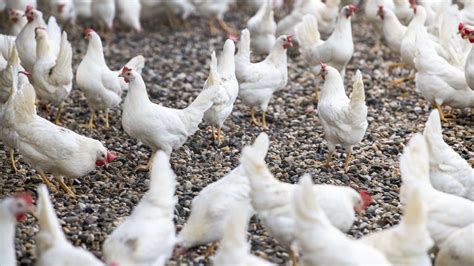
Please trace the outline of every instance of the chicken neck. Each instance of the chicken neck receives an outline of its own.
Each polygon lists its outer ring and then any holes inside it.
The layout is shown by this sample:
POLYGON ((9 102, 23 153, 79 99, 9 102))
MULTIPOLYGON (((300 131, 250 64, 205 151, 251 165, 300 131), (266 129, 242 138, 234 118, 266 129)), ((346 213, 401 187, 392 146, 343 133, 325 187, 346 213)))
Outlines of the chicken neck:
POLYGON ((85 57, 92 60, 96 63, 101 63, 99 64, 105 65, 106 64, 104 56, 103 51, 102 43, 99 36, 95 34, 91 37, 89 43, 85 57))

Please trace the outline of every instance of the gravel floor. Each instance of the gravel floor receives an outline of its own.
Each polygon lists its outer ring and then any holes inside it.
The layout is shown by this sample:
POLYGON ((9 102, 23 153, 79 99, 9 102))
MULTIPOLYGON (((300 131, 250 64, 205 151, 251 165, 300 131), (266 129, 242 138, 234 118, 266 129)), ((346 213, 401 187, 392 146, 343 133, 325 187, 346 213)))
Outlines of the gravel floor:
MULTIPOLYGON (((396 224, 400 218, 398 158, 411 135, 422 130, 430 109, 429 104, 417 95, 412 81, 397 87, 390 86, 389 82, 395 76, 406 75, 409 71, 399 69, 389 72, 387 64, 398 60, 384 47, 378 54, 370 53, 374 38, 371 29, 359 13, 353 22, 355 53, 348 67, 346 80, 350 84, 357 68, 363 73, 369 111, 369 126, 363 142, 354 148, 355 157, 347 174, 342 171, 343 155, 339 152, 333 159, 333 168, 329 171, 321 167, 328 151, 317 114, 317 106, 312 99, 314 81, 298 54, 289 58, 289 80, 287 88, 275 94, 268 111, 269 129, 265 130, 271 137, 270 151, 266 160, 275 176, 283 181, 295 183, 303 173, 310 173, 316 183, 346 185, 371 192, 375 201, 355 223, 350 233, 355 237, 396 224)), ((151 151, 128 137, 121 127, 120 112, 118 108, 111 113, 111 128, 107 130, 101 127, 101 121, 97 120, 96 129, 90 130, 79 126, 87 122, 89 112, 85 99, 76 87, 66 103, 62 121, 64 126, 82 134, 100 140, 119 157, 107 170, 98 170, 83 178, 68 181, 78 197, 72 199, 60 192, 51 197, 68 239, 75 245, 85 247, 101 258, 101 246, 106 237, 128 215, 147 189, 149 183, 147 174, 132 171, 137 165, 146 163, 151 151)), ((207 76, 210 50, 222 48, 226 36, 212 36, 208 33, 205 19, 192 18, 188 28, 171 29, 164 23, 153 21, 145 24, 145 33, 139 34, 120 32, 109 34, 104 42, 106 59, 109 65, 118 69, 132 56, 143 54, 147 60, 144 77, 152 101, 171 107, 184 108, 199 93, 207 76)), ((171 161, 179 182, 177 193, 179 200, 175 213, 177 228, 181 227, 189 214, 191 200, 205 186, 220 178, 238 164, 241 148, 257 136, 261 130, 250 123, 249 110, 238 101, 231 117, 227 120, 223 129, 223 142, 220 147, 210 141, 210 129, 204 125, 183 147, 173 153, 171 161)), ((466 159, 473 158, 474 119, 467 111, 455 110, 455 118, 443 124, 445 140, 466 159)), ((41 180, 29 166, 20 162, 21 173, 12 173, 5 152, 1 149, 0 171, 3 177, 0 181, 0 198, 21 190, 35 191, 41 180)), ((253 253, 279 264, 288 262, 288 254, 262 228, 254 218, 249 228, 253 253)), ((19 264, 31 264, 35 261, 34 248, 34 237, 38 229, 37 221, 31 216, 17 228, 16 248, 19 264)), ((86 43, 81 37, 81 30, 70 34, 74 52, 74 66, 78 64, 85 51, 86 43)), ((235 8, 225 16, 234 28, 243 28, 248 18, 249 11, 235 8)), ((205 264, 209 261, 202 256, 205 246, 191 250, 179 263, 205 264)), ((169 264, 176 264, 175 257, 169 264)))

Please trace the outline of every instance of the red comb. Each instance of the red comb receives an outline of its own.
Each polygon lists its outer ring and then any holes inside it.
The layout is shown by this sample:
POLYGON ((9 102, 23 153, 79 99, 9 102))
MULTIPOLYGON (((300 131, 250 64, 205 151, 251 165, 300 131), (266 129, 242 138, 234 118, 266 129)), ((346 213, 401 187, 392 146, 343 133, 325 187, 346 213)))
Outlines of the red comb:
POLYGON ((125 66, 122 70, 122 73, 129 72, 133 69, 131 69, 125 66))
POLYGON ((378 9, 379 11, 383 11, 384 8, 383 5, 378 5, 378 9))
POLYGON ((120 265, 116 262, 112 262, 114 261, 110 262, 106 265, 109 266, 118 266, 120 265))
POLYGON ((29 5, 27 5, 25 11, 25 13, 29 12, 33 10, 33 6, 29 5))
POLYGON ((91 28, 86 28, 84 31, 84 35, 90 34, 92 32, 96 32, 91 28))
POLYGON ((460 22, 458 25, 458 31, 462 31, 464 29, 465 25, 463 22, 460 22))
POLYGON ((320 64, 321 70, 325 70, 327 66, 327 65, 321 62, 320 64))
POLYGON ((358 10, 357 9, 357 7, 355 5, 351 4, 349 5, 348 6, 349 10, 354 11, 358 10))
POLYGON ((363 209, 364 209, 369 206, 372 201, 372 198, 370 194, 369 194, 365 191, 359 191, 359 193, 363 201, 363 209))
POLYGON ((33 199, 31 195, 29 193, 25 192, 18 192, 15 196, 15 198, 19 199, 23 199, 28 205, 31 205, 33 203, 33 199))

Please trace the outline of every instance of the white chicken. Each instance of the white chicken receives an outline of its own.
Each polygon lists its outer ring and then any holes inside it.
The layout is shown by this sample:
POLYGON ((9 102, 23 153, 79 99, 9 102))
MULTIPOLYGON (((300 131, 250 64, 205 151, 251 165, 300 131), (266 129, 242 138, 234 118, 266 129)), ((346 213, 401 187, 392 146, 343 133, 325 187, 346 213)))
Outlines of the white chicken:
POLYGON ((92 16, 91 11, 92 0, 74 0, 74 7, 76 11, 76 14, 78 18, 89 18, 92 16))
POLYGON ((247 206, 242 207, 238 205, 231 205, 233 211, 225 220, 224 232, 220 247, 217 253, 212 259, 213 265, 218 266, 234 265, 235 266, 269 266, 274 265, 254 255, 250 254, 250 245, 248 244, 246 235, 249 217, 247 211, 246 213, 247 206))
POLYGON ((412 18, 413 18, 414 14, 413 10, 411 8, 412 3, 415 3, 415 0, 393 0, 394 4, 394 10, 393 10, 397 17, 400 22, 404 25, 408 25, 412 18))
POLYGON ((218 95, 213 104, 204 114, 204 120, 211 125, 212 131, 212 138, 215 140, 214 127, 217 127, 217 141, 219 145, 221 142, 221 129, 225 121, 232 112, 237 95, 238 97, 239 87, 235 73, 235 59, 234 55, 235 51, 235 46, 232 40, 228 39, 225 44, 218 64, 216 57, 215 52, 212 53, 211 64, 210 77, 206 82, 205 87, 219 86, 219 90, 218 95))
MULTIPOLYGON (((191 213, 186 223, 180 232, 178 236, 180 246, 186 249, 195 246, 205 244, 212 242, 211 246, 208 250, 207 255, 213 253, 217 241, 221 239, 225 230, 225 222, 234 210, 228 206, 238 205, 245 213, 241 215, 250 218, 254 212, 250 202, 250 186, 249 181, 242 166, 240 165, 224 177, 204 188, 192 201, 191 213), (219 202, 219 204, 214 203, 219 202)), ((252 147, 259 157, 264 159, 267 153, 269 146, 269 141, 268 137, 265 133, 261 133, 256 139, 252 147)))
POLYGON ((443 139, 441 124, 439 114, 437 110, 433 110, 430 115, 425 127, 423 134, 427 143, 430 156, 430 178, 432 185, 434 188, 443 192, 466 198, 474 201, 474 171, 466 160, 465 160, 448 145, 443 139))
POLYGON ((62 23, 63 25, 65 24, 74 25, 76 21, 77 16, 73 0, 49 0, 49 10, 51 13, 51 15, 56 17, 58 21, 62 23))
POLYGON ((383 6, 387 9, 394 10, 395 8, 393 0, 368 0, 365 4, 364 10, 365 16, 369 21, 375 34, 375 42, 374 47, 369 52, 376 52, 380 50, 382 33, 382 25, 377 17, 378 11, 378 6, 383 6))
POLYGON ((399 224, 388 229, 368 234, 359 240, 373 247, 383 253, 390 262, 394 265, 419 266, 431 266, 431 259, 429 255, 429 251, 434 244, 427 229, 427 211, 421 197, 420 191, 416 191, 409 197, 404 210, 404 214, 399 224))
MULTIPOLYGON (((94 117, 96 112, 101 111, 105 111, 105 128, 109 128, 109 114, 108 110, 118 105, 121 101, 121 97, 122 91, 126 86, 122 79, 118 77, 119 71, 114 71, 110 70, 105 61, 101 38, 94 30, 89 28, 84 30, 84 38, 89 42, 86 54, 78 67, 76 75, 76 84, 82 91, 86 98, 91 111, 88 125, 89 129, 94 127, 94 117)), ((133 58, 125 65, 128 67, 134 69, 140 73, 144 65, 145 61, 144 57, 140 55, 133 58)))
POLYGON ((416 54, 413 61, 417 70, 415 81, 416 81, 416 90, 439 111, 442 120, 447 121, 441 106, 446 105, 456 108, 474 107, 474 90, 470 89, 466 82, 465 75, 462 70, 452 65, 442 57, 438 55, 435 48, 428 38, 426 31, 419 31, 416 36, 416 54))
POLYGON ((427 206, 428 216, 428 228, 431 237, 434 241, 436 246, 439 247, 457 230, 474 223, 474 202, 467 199, 439 191, 433 188, 430 182, 429 163, 429 151, 425 140, 421 134, 416 134, 405 148, 403 154, 400 159, 400 167, 402 182, 400 190, 400 201, 405 204, 414 191, 420 190, 424 205, 427 206))
POLYGON ((15 150, 18 149, 18 136, 14 129, 13 108, 14 99, 16 92, 26 84, 30 86, 27 76, 23 76, 23 74, 30 74, 23 71, 21 67, 17 52, 13 45, 11 46, 10 53, 6 67, 4 70, 0 71, 0 139, 8 152, 11 165, 13 171, 18 172, 14 155, 15 150))
POLYGON ((91 4, 91 15, 94 21, 100 26, 101 32, 105 33, 107 31, 113 31, 113 23, 116 11, 115 0, 94 0, 91 4))
POLYGON ((26 17, 24 12, 25 11, 14 9, 13 8, 8 11, 10 23, 10 34, 14 36, 16 36, 21 32, 22 28, 26 25, 28 21, 26 17))
POLYGON ((234 33, 233 29, 226 24, 224 20, 224 14, 228 11, 229 7, 235 0, 190 0, 194 5, 197 14, 203 17, 209 18, 208 24, 211 34, 214 34, 218 32, 218 29, 214 26, 214 22, 216 19, 221 28, 228 34, 233 35, 234 33))
MULTIPOLYGON (((251 191, 250 196, 252 205, 264 227, 279 243, 288 248, 290 257, 294 263, 296 259, 292 245, 294 238, 293 230, 295 221, 291 212, 291 198, 294 192, 296 185, 282 182, 272 176, 263 159, 258 156, 258 152, 251 147, 245 147, 242 152, 241 159, 241 163, 250 182, 251 191)), ((315 185, 313 188, 315 192, 315 196, 327 214, 330 221, 334 227, 346 233, 351 227, 355 219, 355 211, 361 211, 370 204, 371 196, 364 192, 359 193, 350 187, 329 185, 315 185)))
POLYGON ((32 8, 36 8, 37 6, 37 0, 6 0, 7 6, 7 8, 11 8, 15 9, 24 10, 28 7, 26 6, 31 6, 32 8))
POLYGON ((18 147, 24 161, 37 171, 45 183, 49 186, 52 191, 56 190, 54 186, 45 175, 45 173, 51 173, 68 195, 74 196, 72 190, 66 185, 61 177, 76 178, 84 176, 96 168, 96 166, 104 166, 111 162, 115 159, 115 155, 108 151, 99 141, 79 135, 70 130, 55 125, 47 120, 42 118, 36 114, 35 99, 35 92, 33 86, 25 86, 16 93, 14 107, 14 129, 18 135, 18 147))
MULTIPOLYGON (((148 164, 144 170, 149 170, 154 156, 158 150, 164 150, 169 156, 173 150, 182 146, 190 136, 191 136, 198 130, 198 126, 202 121, 205 112, 211 107, 218 96, 218 88, 216 87, 203 90, 187 108, 181 109, 168 108, 151 102, 146 91, 146 86, 143 79, 139 73, 125 66, 119 76, 124 78, 125 82, 129 83, 129 90, 123 105, 122 120, 122 125, 126 133, 137 139, 152 149, 152 154, 148 164)), ((138 168, 143 170, 143 167, 138 168)))
MULTIPOLYGON (((391 52, 397 55, 400 55, 400 51, 401 43, 407 27, 402 24, 397 17, 393 11, 383 6, 379 6, 377 14, 382 20, 382 28, 383 36, 391 52)), ((409 10, 413 13, 411 9, 409 10)))
POLYGON ((271 50, 276 40, 275 34, 276 32, 276 24, 274 18, 272 3, 270 2, 273 0, 269 0, 264 2, 255 15, 249 19, 247 23, 247 27, 252 37, 251 44, 251 49, 253 53, 260 54, 268 54, 271 50))
POLYGON ((43 14, 39 11, 34 9, 29 5, 25 12, 28 22, 23 28, 16 38, 15 43, 18 51, 22 66, 29 72, 33 72, 34 65, 36 62, 36 48, 37 48, 35 36, 35 32, 36 28, 47 28, 47 34, 49 38, 51 52, 52 56, 56 57, 59 51, 61 40, 61 31, 54 17, 50 17, 47 26, 43 18, 43 14))
POLYGON ((261 125, 266 128, 266 112, 270 101, 274 92, 282 89, 286 86, 288 79, 287 50, 292 44, 292 37, 285 35, 278 37, 269 55, 262 61, 254 64, 250 60, 250 34, 248 29, 244 29, 241 34, 240 41, 238 45, 238 51, 235 58, 237 79, 239 83, 239 95, 243 103, 251 107, 252 120, 255 124, 259 125, 255 117, 255 108, 259 107, 262 111, 262 121, 261 125))
POLYGON ((12 197, 7 197, 0 200, 0 235, 2 236, 0 239, 0 265, 5 266, 17 266, 15 246, 15 236, 16 224, 25 220, 27 213, 33 212, 34 206, 32 197, 24 191, 23 193, 19 193, 12 197))
POLYGON ((320 102, 318 105, 319 116, 328 145, 328 156, 325 165, 329 169, 331 159, 337 144, 342 145, 346 152, 346 158, 343 169, 347 172, 352 154, 352 147, 362 141, 368 126, 367 117, 367 107, 365 101, 365 91, 361 72, 358 70, 355 76, 352 93, 350 98, 346 96, 343 81, 338 71, 332 67, 322 64, 320 74, 324 82, 322 89, 320 102))
POLYGON ((467 265, 474 265, 474 254, 473 250, 474 244, 474 238, 472 237, 474 234, 474 223, 463 228, 458 230, 451 234, 447 240, 441 245, 435 261, 435 266, 467 265))
POLYGON ((294 5, 292 10, 290 14, 289 14, 283 18, 277 23, 277 27, 276 34, 281 35, 285 34, 289 35, 293 35, 294 33, 294 28, 301 20, 304 15, 307 14, 308 7, 311 3, 314 0, 303 0, 299 1, 294 1, 294 5))
POLYGON ((121 23, 126 26, 137 32, 141 32, 142 28, 140 20, 141 6, 140 0, 116 0, 118 18, 121 23))
POLYGON ((135 208, 129 217, 108 236, 103 245, 103 249, 105 260, 109 264, 114 263, 120 265, 160 265, 164 266, 166 261, 171 257, 176 241, 176 235, 174 221, 174 207, 177 201, 175 196, 176 176, 171 168, 168 156, 160 150, 154 160, 152 170, 150 176, 150 182, 149 189, 135 208))
POLYGON ((34 85, 39 99, 44 103, 50 103, 58 107, 58 109, 55 120, 55 124, 59 124, 62 108, 62 103, 68 96, 72 88, 73 73, 72 70, 72 50, 71 45, 67 39, 67 34, 64 30, 62 34, 59 53, 57 55, 53 53, 47 31, 41 28, 37 28, 35 31, 36 35, 36 60, 33 66, 32 76, 34 85))
POLYGON ((328 211, 325 211, 318 198, 318 192, 314 190, 312 181, 309 176, 303 176, 300 181, 299 185, 296 185, 294 193, 290 197, 291 205, 290 207, 294 222, 294 234, 296 245, 300 248, 302 255, 300 264, 304 266, 319 265, 391 265, 382 253, 376 249, 360 241, 354 240, 348 237, 336 228, 327 217, 328 211))
POLYGON ((59 221, 54 211, 54 208, 49 198, 49 194, 46 186, 40 185, 38 188, 38 193, 37 214, 40 230, 36 236, 36 254, 37 258, 36 265, 41 266, 61 265, 78 266, 82 265, 95 266, 103 266, 104 264, 91 253, 81 248, 75 247, 67 241, 66 237, 63 232, 59 221))
POLYGON ((307 15, 303 18, 303 22, 296 27, 295 34, 299 44, 300 44, 300 53, 316 75, 320 70, 320 63, 322 62, 337 69, 344 78, 345 74, 345 70, 348 63, 352 57, 354 49, 352 35, 351 22, 351 18, 357 8, 351 4, 341 9, 338 22, 334 31, 326 41, 321 40, 318 29, 318 21, 311 15, 307 15))

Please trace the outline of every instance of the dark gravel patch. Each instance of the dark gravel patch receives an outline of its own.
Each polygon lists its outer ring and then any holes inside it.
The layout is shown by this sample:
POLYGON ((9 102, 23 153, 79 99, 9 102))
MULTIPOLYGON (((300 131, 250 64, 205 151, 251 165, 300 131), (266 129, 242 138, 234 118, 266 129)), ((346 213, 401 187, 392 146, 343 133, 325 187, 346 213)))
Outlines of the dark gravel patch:
MULTIPOLYGON (((359 14, 353 23, 355 54, 348 67, 346 80, 351 84, 356 69, 362 69, 369 109, 369 127, 362 143, 354 148, 355 157, 347 174, 343 172, 343 158, 340 150, 333 160, 333 168, 329 171, 321 167, 328 151, 317 114, 317 106, 312 99, 314 80, 299 56, 289 58, 289 80, 287 88, 275 94, 268 111, 269 127, 266 131, 271 139, 271 146, 266 160, 271 170, 279 180, 295 183, 303 173, 310 173, 316 183, 346 185, 371 192, 375 201, 355 223, 350 233, 355 237, 396 224, 400 218, 398 159, 405 144, 413 133, 422 131, 430 110, 429 104, 416 94, 413 80, 394 88, 388 83, 396 75, 407 75, 407 70, 388 71, 387 64, 398 60, 385 47, 377 54, 368 52, 375 40, 370 27, 359 14)), ((88 110, 85 98, 75 86, 63 110, 63 125, 81 134, 100 140, 120 158, 106 170, 98 170, 82 178, 68 181, 78 197, 72 199, 60 192, 52 196, 54 206, 69 240, 75 245, 85 247, 101 258, 101 246, 106 237, 128 215, 147 189, 149 181, 146 173, 135 173, 133 168, 148 161, 150 150, 128 137, 121 127, 120 112, 118 108, 111 113, 111 129, 102 129, 100 120, 96 121, 96 129, 90 130, 78 126, 87 122, 88 110)), ((200 92, 207 75, 211 48, 221 50, 226 35, 210 36, 204 19, 192 18, 188 27, 172 29, 158 21, 145 23, 145 32, 140 34, 121 32, 111 33, 105 39, 105 55, 109 66, 119 69, 132 56, 143 54, 147 60, 143 75, 152 101, 169 107, 184 108, 200 92)), ((173 153, 171 163, 178 177, 177 193, 179 200, 175 214, 176 225, 180 229, 189 214, 191 200, 206 185, 219 179, 239 163, 240 150, 257 136, 261 129, 251 125, 248 110, 238 100, 234 112, 223 128, 223 143, 219 148, 210 139, 210 129, 204 125, 184 146, 173 153)), ((456 109, 455 118, 443 124, 445 140, 466 159, 472 158, 473 117, 456 109)), ((28 190, 35 194, 36 187, 41 181, 27 165, 20 163, 21 173, 12 173, 6 154, 0 148, 1 163, 0 198, 21 190, 28 190)), ((263 229, 257 219, 253 219, 249 228, 253 253, 279 264, 288 262, 288 254, 263 229)), ((38 224, 32 216, 18 226, 16 244, 18 260, 20 264, 31 264, 35 261, 34 248, 34 236, 38 230, 38 224)), ((76 68, 86 50, 86 43, 81 37, 81 30, 69 34, 74 48, 74 64, 76 68)), ((191 250, 179 263, 202 264, 209 262, 202 256, 205 246, 191 250)), ((243 10, 233 9, 225 18, 236 28, 243 28, 248 18, 243 10)), ((170 264, 177 263, 174 258, 170 264)))

